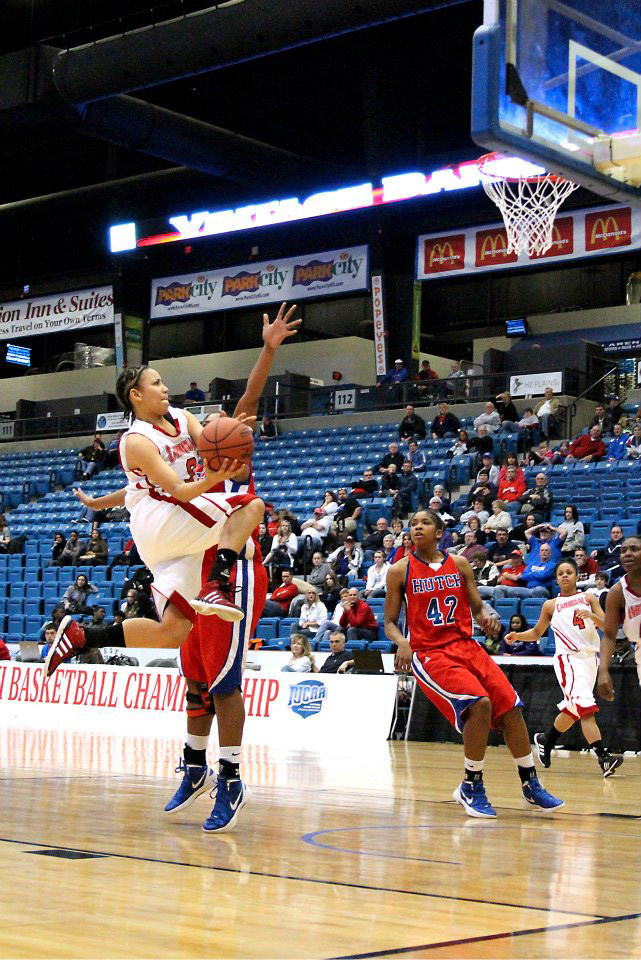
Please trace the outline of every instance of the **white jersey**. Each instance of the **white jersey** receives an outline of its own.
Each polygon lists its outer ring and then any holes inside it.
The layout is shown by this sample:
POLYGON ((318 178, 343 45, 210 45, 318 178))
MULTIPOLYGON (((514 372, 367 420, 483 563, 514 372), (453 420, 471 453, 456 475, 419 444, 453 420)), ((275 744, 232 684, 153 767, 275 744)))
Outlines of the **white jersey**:
POLYGON ((590 619, 582 620, 577 616, 577 612, 591 612, 588 593, 581 592, 568 597, 559 596, 554 599, 554 612, 551 619, 551 626, 556 640, 556 655, 564 654, 588 656, 594 656, 599 650, 600 642, 595 623, 590 619))
POLYGON ((162 492, 164 499, 169 495, 150 480, 142 471, 130 467, 127 460, 127 438, 134 433, 145 436, 155 444, 161 456, 180 480, 186 482, 199 478, 202 470, 202 463, 197 449, 188 431, 187 419, 183 410, 169 406, 168 413, 174 420, 178 433, 174 436, 162 428, 136 418, 120 441, 120 459, 128 481, 126 493, 126 505, 129 510, 142 499, 150 496, 156 500, 162 492))
POLYGON ((633 592, 628 583, 626 574, 620 580, 625 606, 625 612, 623 624, 623 631, 627 639, 639 647, 641 638, 641 596, 633 592))

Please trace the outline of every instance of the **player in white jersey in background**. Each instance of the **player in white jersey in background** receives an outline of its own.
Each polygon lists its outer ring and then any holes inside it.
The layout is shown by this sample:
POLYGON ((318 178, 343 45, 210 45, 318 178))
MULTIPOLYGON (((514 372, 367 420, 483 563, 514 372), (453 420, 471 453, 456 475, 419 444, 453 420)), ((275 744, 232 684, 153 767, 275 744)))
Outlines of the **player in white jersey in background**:
POLYGON ((234 475, 242 465, 238 462, 225 462, 217 472, 202 463, 197 449, 202 427, 192 413, 169 406, 168 390, 158 372, 147 366, 124 370, 117 380, 116 393, 124 410, 134 415, 134 421, 121 440, 119 452, 128 481, 125 491, 100 500, 99 507, 123 503, 129 511, 132 535, 142 559, 154 576, 154 597, 161 622, 133 619, 106 627, 84 628, 70 617, 64 617, 43 667, 47 677, 64 661, 88 646, 179 647, 191 629, 194 611, 239 621, 245 614, 233 601, 229 583, 238 555, 264 515, 264 504, 253 494, 208 493, 214 485, 234 475), (201 575, 204 552, 214 545, 218 546, 211 582, 202 588, 201 575))
POLYGON ((607 592, 605 622, 601 641, 600 660, 598 679, 599 694, 606 700, 614 701, 614 690, 609 670, 610 664, 615 648, 618 630, 622 624, 625 637, 635 645, 635 656, 639 680, 641 684, 641 536, 633 535, 626 538, 621 547, 620 562, 626 574, 607 592))
POLYGON ((598 668, 599 638, 596 627, 603 627, 604 616, 597 598, 588 591, 577 591, 577 565, 573 559, 564 559, 556 566, 556 577, 560 590, 560 595, 544 602, 538 623, 528 631, 507 634, 506 641, 537 642, 551 626, 555 639, 554 669, 565 698, 557 705, 560 711, 547 734, 537 733, 534 738, 541 764, 547 768, 551 766, 551 751, 562 734, 570 729, 578 720, 589 746, 595 752, 604 777, 610 777, 623 761, 623 756, 611 754, 604 745, 595 717, 598 710, 594 697, 594 690, 598 668))

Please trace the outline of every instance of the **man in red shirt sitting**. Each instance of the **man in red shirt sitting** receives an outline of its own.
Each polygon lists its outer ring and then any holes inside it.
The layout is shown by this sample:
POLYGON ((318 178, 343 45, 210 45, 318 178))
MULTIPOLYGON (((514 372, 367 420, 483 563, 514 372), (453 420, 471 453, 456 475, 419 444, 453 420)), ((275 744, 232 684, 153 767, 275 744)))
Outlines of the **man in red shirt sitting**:
POLYGON ((287 569, 282 569, 282 583, 272 591, 271 599, 266 600, 261 616, 282 618, 288 616, 289 608, 292 600, 299 595, 299 589, 293 581, 293 576, 291 570, 287 569))
POLYGON ((574 554, 574 558, 576 562, 578 570, 577 581, 577 588, 581 590, 590 588, 596 586, 596 575, 600 570, 598 562, 592 556, 588 556, 584 547, 576 547, 574 554))
POLYGON ((598 462, 606 455, 606 448, 604 444, 601 440, 601 429, 597 424, 590 428, 589 434, 585 434, 578 437, 570 446, 570 453, 566 461, 598 462))
POLYGON ((359 640, 374 641, 378 639, 378 625, 372 609, 366 601, 362 600, 358 591, 355 587, 350 587, 347 596, 342 603, 343 609, 338 625, 345 630, 348 643, 359 640))
POLYGON ((516 502, 525 492, 525 481, 522 473, 518 475, 516 465, 510 465, 506 467, 506 474, 504 479, 500 483, 498 493, 498 499, 508 502, 516 502))

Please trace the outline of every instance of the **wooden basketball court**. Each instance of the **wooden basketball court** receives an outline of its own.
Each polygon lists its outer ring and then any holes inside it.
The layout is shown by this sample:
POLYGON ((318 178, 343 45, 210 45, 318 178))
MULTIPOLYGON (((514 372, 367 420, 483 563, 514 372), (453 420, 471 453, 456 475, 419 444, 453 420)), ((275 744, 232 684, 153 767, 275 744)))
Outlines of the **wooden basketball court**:
POLYGON ((247 747, 244 771, 254 795, 234 833, 206 836, 199 827, 211 807, 206 794, 181 816, 169 820, 161 810, 178 783, 173 771, 181 742, 11 728, 0 731, 0 748, 5 762, 1 783, 3 825, 0 834, 0 957, 344 958, 349 957, 576 957, 641 957, 641 758, 627 758, 620 774, 604 782, 591 755, 560 755, 545 778, 546 786, 566 800, 566 809, 546 818, 522 807, 516 771, 504 747, 490 750, 486 776, 488 794, 500 814, 495 822, 471 820, 450 798, 461 770, 461 750, 449 745, 384 743, 369 753, 329 743, 324 751, 247 747))

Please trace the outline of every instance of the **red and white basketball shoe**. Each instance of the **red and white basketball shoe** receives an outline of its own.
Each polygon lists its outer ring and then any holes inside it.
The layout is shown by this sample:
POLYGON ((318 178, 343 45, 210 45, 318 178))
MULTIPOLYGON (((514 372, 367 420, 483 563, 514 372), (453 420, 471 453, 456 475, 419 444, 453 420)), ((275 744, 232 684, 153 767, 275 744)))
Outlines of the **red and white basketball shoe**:
POLYGON ((51 645, 43 667, 45 679, 51 676, 62 662, 66 662, 86 647, 85 631, 82 626, 70 616, 66 616, 62 619, 54 640, 51 645))
POLYGON ((190 604, 197 613, 207 616, 215 615, 224 620, 234 622, 241 621, 245 617, 242 608, 234 603, 232 589, 229 583, 217 580, 212 580, 204 585, 199 594, 190 604))

